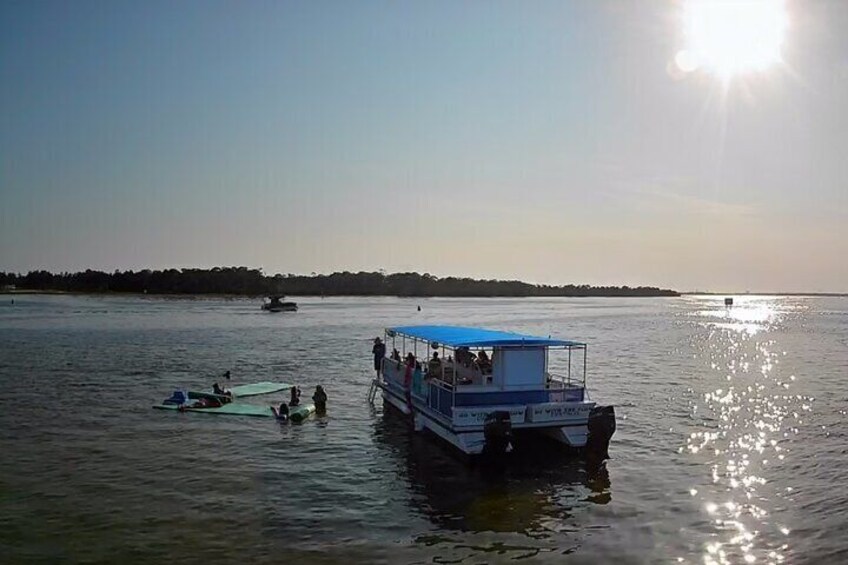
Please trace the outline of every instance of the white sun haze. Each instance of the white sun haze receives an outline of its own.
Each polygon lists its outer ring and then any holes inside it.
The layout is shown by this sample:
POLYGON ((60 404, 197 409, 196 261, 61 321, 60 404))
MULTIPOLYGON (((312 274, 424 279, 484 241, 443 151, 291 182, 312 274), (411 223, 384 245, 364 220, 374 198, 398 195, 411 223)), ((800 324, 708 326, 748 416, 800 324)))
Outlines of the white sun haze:
POLYGON ((683 18, 684 30, 687 46, 676 55, 675 62, 682 71, 689 72, 699 68, 716 74, 724 80, 729 80, 732 76, 743 73, 764 70, 781 61, 781 49, 788 24, 788 19, 783 0, 687 0, 684 5, 683 18))

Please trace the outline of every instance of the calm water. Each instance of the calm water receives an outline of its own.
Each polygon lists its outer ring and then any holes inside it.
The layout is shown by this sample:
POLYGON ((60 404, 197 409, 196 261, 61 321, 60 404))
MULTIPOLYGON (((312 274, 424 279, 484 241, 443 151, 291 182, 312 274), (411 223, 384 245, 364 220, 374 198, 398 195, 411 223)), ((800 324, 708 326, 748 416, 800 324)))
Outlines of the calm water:
MULTIPOLYGON (((300 313, 270 315, 248 300, 173 300, 111 297, 19 296, 0 298, 0 562, 116 562, 375 563, 575 562, 580 563, 848 563, 848 412, 848 298, 737 298, 735 307, 726 310, 720 296, 667 299, 300 299, 300 313), (616 405, 619 425, 606 466, 597 469, 550 452, 495 472, 467 465, 431 439, 412 434, 392 412, 367 403, 371 339, 386 326, 421 322, 478 325, 589 341, 590 387, 595 400, 616 405), (329 415, 295 427, 267 420, 159 412, 149 408, 178 387, 205 388, 227 368, 238 381, 282 380, 310 388, 323 383, 330 396, 329 415)), ((253 399, 266 405, 281 396, 253 399)))

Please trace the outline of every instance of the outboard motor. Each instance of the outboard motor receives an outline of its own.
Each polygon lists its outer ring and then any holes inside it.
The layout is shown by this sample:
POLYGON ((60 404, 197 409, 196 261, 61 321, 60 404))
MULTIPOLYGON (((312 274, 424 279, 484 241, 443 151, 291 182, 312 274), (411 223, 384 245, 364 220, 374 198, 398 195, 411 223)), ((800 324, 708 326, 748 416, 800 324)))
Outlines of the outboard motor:
POLYGON ((487 415, 484 424, 484 432, 485 442, 483 450, 484 454, 489 455, 504 454, 510 446, 512 438, 512 427, 509 413, 505 411, 495 411, 487 415))
POLYGON ((603 459, 609 458, 608 447, 611 439, 616 429, 616 424, 614 406, 595 406, 590 413, 588 423, 588 434, 587 449, 590 455, 596 457, 603 459))

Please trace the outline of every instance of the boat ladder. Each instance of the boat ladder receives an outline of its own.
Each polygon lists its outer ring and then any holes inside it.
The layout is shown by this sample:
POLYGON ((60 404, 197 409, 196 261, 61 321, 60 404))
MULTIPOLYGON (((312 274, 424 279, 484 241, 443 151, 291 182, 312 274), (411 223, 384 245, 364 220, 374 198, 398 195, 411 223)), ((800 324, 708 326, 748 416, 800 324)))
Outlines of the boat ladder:
POLYGON ((377 378, 372 379, 367 398, 370 403, 374 402, 376 397, 377 391, 383 388, 383 383, 377 378))

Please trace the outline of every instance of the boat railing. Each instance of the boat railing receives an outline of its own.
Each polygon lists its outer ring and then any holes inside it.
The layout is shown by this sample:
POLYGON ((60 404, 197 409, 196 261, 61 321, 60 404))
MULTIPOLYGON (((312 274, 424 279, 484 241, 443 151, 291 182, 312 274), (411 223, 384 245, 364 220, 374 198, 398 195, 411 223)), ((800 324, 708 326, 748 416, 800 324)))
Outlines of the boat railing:
POLYGON ((589 394, 584 381, 579 379, 572 379, 567 376, 549 373, 546 373, 547 386, 550 396, 550 401, 554 402, 573 401, 585 401, 590 400, 589 394))
POLYGON ((546 382, 549 389, 581 388, 584 386, 582 380, 572 379, 570 375, 561 375, 548 372, 546 375, 546 382))
POLYGON ((427 405, 432 409, 440 413, 450 417, 451 411, 453 404, 453 397, 454 391, 453 386, 437 379, 430 379, 424 382, 428 383, 427 405))

